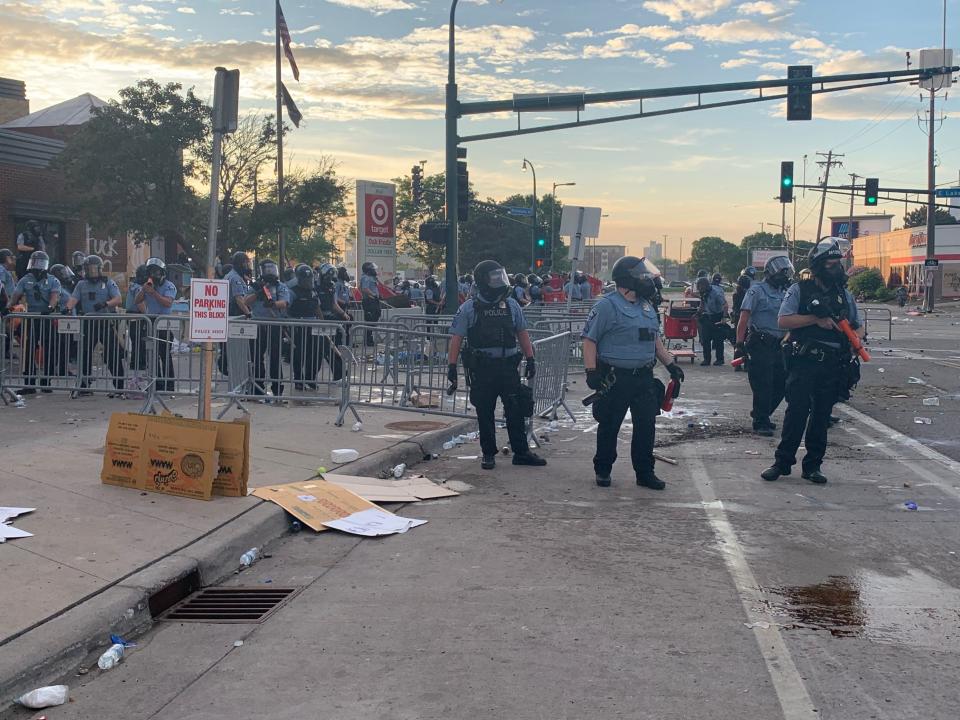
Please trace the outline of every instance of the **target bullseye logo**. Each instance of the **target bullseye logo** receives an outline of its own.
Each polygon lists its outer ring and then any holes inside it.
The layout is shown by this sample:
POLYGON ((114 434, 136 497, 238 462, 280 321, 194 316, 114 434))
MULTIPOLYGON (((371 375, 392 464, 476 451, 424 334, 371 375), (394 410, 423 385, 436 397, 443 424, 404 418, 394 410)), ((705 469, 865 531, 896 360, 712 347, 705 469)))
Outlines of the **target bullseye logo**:
POLYGON ((366 234, 373 237, 384 238, 392 238, 394 234, 394 197, 384 195, 366 195, 365 199, 366 211, 366 234))

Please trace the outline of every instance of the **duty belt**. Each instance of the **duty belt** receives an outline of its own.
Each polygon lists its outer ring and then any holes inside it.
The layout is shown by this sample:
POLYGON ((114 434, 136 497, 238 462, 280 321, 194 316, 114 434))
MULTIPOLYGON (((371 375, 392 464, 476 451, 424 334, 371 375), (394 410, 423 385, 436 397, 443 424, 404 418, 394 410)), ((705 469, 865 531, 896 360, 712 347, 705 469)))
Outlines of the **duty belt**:
POLYGON ((806 343, 802 344, 794 342, 791 343, 793 356, 799 358, 809 358, 819 362, 823 362, 827 360, 838 360, 841 354, 841 350, 837 348, 830 348, 822 345, 811 343, 806 343))
POLYGON ((616 375, 626 375, 639 376, 652 374, 655 363, 653 364, 636 368, 623 368, 611 365, 608 363, 602 361, 597 364, 605 373, 612 369, 616 375))

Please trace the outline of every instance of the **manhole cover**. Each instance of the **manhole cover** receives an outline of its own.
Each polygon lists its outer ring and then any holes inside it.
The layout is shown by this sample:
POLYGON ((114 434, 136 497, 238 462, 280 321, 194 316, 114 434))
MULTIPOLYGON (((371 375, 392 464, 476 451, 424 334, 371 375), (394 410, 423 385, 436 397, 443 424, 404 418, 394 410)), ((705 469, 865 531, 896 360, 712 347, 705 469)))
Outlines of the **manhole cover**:
POLYGON ((441 429, 448 427, 447 423, 432 421, 399 421, 385 425, 386 429, 414 432, 422 432, 441 429))
POLYGON ((279 587, 215 587, 202 590, 179 603, 169 610, 161 619, 170 621, 216 623, 261 623, 275 611, 299 592, 301 588, 279 587))

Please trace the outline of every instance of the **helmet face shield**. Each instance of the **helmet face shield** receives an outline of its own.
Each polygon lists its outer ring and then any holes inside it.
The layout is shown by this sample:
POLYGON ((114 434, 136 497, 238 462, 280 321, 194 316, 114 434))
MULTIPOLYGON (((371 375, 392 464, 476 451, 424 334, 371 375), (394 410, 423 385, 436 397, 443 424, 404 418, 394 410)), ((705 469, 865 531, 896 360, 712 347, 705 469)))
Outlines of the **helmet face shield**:
POLYGON ((49 256, 44 252, 34 252, 29 259, 27 269, 30 270, 36 270, 46 272, 49 267, 49 256))
POLYGON ((500 268, 489 272, 487 279, 487 286, 494 290, 498 290, 508 288, 510 287, 510 280, 506 271, 504 268, 500 268))
POLYGON ((264 262, 261 266, 261 277, 266 280, 271 280, 275 281, 279 280, 279 269, 276 263, 272 262, 264 262))
POLYGON ((770 259, 765 265, 764 272, 768 275, 772 276, 782 272, 786 272, 788 277, 792 277, 794 270, 793 266, 789 259, 785 256, 778 256, 770 259))

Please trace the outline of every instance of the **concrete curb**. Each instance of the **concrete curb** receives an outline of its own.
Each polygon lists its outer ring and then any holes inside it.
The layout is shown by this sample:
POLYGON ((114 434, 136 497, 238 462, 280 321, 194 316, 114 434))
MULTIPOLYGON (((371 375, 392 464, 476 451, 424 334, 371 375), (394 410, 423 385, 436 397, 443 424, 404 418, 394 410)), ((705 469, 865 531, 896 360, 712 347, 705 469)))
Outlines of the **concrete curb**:
MULTIPOLYGON (((234 572, 241 554, 251 547, 260 547, 284 534, 288 529, 287 513, 275 504, 263 501, 182 549, 158 559, 143 569, 106 588, 92 597, 0 648, 0 717, 6 716, 4 703, 34 688, 50 684, 70 673, 95 651, 104 647, 110 634, 119 634, 129 639, 145 633, 154 625, 147 601, 154 593, 194 573, 199 573, 201 586, 215 585, 234 572)), ((376 476, 400 463, 412 466, 423 461, 425 456, 437 452, 446 440, 475 426, 475 419, 456 420, 448 428, 424 433, 336 468, 342 474, 376 476)))

